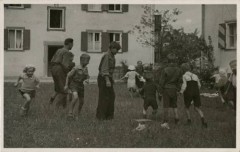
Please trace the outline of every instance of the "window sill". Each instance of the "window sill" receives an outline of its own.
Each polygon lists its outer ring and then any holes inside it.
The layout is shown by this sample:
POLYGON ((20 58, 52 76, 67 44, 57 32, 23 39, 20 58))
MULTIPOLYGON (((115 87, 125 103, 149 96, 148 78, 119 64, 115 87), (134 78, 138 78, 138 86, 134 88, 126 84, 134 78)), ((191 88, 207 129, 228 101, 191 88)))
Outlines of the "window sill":
POLYGON ((87 53, 93 53, 100 54, 104 52, 100 51, 94 51, 90 50, 92 51, 87 51, 87 53))
POLYGON ((123 13, 123 11, 112 11, 108 10, 108 13, 123 13))
POLYGON ((224 50, 228 51, 232 50, 236 50, 238 48, 225 48, 224 50))
POLYGON ((48 28, 47 31, 61 31, 65 32, 65 29, 61 29, 53 28, 48 28))
POLYGON ((5 49, 5 51, 20 52, 23 52, 25 50, 21 49, 5 49))

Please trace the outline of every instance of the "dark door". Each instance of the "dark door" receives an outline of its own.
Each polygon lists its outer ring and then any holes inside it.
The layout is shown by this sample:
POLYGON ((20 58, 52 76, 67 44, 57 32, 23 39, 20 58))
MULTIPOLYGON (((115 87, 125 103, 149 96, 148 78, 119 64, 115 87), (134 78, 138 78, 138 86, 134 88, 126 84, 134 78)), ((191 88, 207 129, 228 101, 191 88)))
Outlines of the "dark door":
POLYGON ((47 76, 49 76, 49 77, 53 75, 51 75, 50 64, 51 60, 54 55, 58 49, 62 48, 64 46, 60 45, 49 45, 48 48, 48 69, 47 76))

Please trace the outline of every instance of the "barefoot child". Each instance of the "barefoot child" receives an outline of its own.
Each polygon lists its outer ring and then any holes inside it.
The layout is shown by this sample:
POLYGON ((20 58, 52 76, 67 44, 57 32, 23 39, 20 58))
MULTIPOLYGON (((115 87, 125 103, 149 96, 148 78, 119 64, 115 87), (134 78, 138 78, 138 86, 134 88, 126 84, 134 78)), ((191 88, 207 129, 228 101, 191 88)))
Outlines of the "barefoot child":
POLYGON ((140 92, 140 93, 142 96, 144 100, 143 111, 143 115, 145 119, 147 116, 147 109, 151 106, 153 110, 152 113, 153 116, 156 116, 157 111, 158 107, 157 101, 156 99, 157 87, 153 80, 152 81, 153 77, 153 73, 151 72, 146 72, 144 75, 144 77, 146 81, 146 82, 143 87, 143 88, 140 92))
POLYGON ((189 71, 191 71, 190 65, 188 63, 184 63, 182 66, 183 70, 185 73, 183 76, 183 82, 180 93, 184 95, 184 100, 187 116, 187 124, 191 124, 191 121, 189 108, 191 104, 192 100, 194 104, 194 109, 198 112, 201 118, 202 126, 205 128, 207 128, 207 123, 205 122, 204 115, 201 109, 200 108, 201 105, 200 94, 199 90, 201 86, 198 76, 189 71))
POLYGON ((32 100, 35 96, 36 92, 36 88, 39 88, 39 83, 40 83, 38 79, 34 74, 35 70, 35 67, 32 65, 26 65, 26 66, 23 71, 23 74, 19 76, 19 77, 16 83, 15 84, 16 88, 19 84, 20 80, 22 80, 22 84, 19 90, 19 91, 25 100, 25 101, 21 108, 21 114, 22 116, 26 116, 27 115, 30 108, 30 104, 32 100))
POLYGON ((72 95, 72 99, 70 104, 69 107, 68 117, 71 118, 75 118, 77 113, 80 113, 82 107, 84 103, 84 81, 88 79, 89 79, 88 71, 87 66, 89 64, 90 56, 87 54, 82 54, 80 57, 80 65, 77 66, 72 69, 68 74, 66 79, 66 83, 64 89, 67 90, 69 89, 71 91, 72 95), (77 112, 75 114, 74 111, 76 107, 77 112), (76 106, 77 105, 79 106, 76 106))

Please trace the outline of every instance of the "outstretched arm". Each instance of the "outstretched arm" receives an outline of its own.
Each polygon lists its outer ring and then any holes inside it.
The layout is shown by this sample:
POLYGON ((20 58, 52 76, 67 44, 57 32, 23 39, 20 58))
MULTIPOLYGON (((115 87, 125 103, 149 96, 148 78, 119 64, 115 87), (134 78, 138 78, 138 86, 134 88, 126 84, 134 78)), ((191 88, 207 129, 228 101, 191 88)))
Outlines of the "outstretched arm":
POLYGON ((17 80, 17 82, 13 85, 16 87, 17 87, 19 83, 22 78, 22 75, 20 75, 17 80))

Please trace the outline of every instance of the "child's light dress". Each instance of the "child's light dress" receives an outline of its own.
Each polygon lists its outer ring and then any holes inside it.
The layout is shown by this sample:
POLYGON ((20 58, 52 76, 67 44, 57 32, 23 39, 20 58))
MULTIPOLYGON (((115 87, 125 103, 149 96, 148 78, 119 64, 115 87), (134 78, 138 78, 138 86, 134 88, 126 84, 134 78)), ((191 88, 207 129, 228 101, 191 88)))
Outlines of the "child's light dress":
POLYGON ((133 88, 136 89, 137 88, 136 83, 136 76, 140 77, 139 76, 139 74, 135 71, 131 71, 127 72, 125 76, 123 76, 128 78, 127 82, 127 86, 128 90, 129 88, 133 88))

